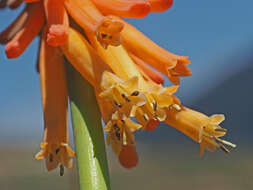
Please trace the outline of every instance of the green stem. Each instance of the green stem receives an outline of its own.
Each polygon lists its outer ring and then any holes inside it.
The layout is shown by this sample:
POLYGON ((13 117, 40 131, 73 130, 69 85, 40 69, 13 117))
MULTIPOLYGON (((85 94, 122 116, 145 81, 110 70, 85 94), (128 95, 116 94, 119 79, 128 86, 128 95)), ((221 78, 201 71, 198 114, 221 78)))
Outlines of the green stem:
POLYGON ((68 84, 70 101, 72 121, 73 130, 76 154, 77 165, 79 177, 80 190, 110 190, 109 174, 108 170, 106 154, 105 149, 104 136, 101 122, 101 118, 99 110, 95 96, 93 88, 69 63, 66 63, 68 84))

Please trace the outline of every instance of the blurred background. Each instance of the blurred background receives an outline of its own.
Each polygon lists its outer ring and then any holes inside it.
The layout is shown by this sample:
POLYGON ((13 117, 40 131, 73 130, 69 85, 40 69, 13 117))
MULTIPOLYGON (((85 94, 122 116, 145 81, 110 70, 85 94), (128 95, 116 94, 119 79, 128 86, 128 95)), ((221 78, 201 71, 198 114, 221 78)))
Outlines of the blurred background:
MULTIPOLYGON (((221 125, 228 130, 228 134, 225 138, 239 146, 228 155, 219 150, 214 153, 206 153, 203 158, 199 158, 199 145, 169 126, 162 125, 153 132, 138 132, 136 136, 137 150, 139 154, 139 164, 135 169, 127 170, 121 167, 111 149, 107 146, 112 189, 117 190, 140 189, 151 190, 155 189, 200 190, 248 190, 253 189, 253 153, 252 149, 253 141, 252 134, 253 130, 251 122, 253 102, 251 98, 253 97, 253 26, 252 22, 253 14, 252 10, 253 0, 245 0, 240 2, 236 0, 217 0, 209 1, 197 0, 193 1, 183 0, 175 1, 173 6, 168 12, 157 14, 150 14, 147 18, 139 20, 128 20, 153 40, 163 47, 174 53, 190 57, 193 76, 182 79, 180 90, 176 94, 186 106, 196 109, 209 115, 216 113, 222 113, 226 114, 226 121, 221 125)), ((36 72, 35 67, 38 49, 38 38, 29 47, 21 57, 9 61, 4 54, 4 47, 0 45, 0 184, 1 190, 58 189, 78 189, 75 169, 66 172, 64 177, 59 177, 59 171, 47 172, 43 161, 35 161, 34 156, 39 150, 39 144, 42 139, 43 131, 43 126, 39 76, 36 72)), ((0 11, 0 32, 10 24, 22 9, 22 7, 15 11, 5 9, 0 11)))

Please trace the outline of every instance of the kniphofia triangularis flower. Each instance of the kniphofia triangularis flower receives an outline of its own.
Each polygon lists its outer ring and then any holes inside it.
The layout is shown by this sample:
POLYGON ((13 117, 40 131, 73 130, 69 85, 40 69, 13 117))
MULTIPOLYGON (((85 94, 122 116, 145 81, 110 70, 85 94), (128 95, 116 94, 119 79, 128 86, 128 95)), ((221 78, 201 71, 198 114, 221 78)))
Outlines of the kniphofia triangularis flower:
MULTIPOLYGON (((135 148, 134 132, 141 129, 151 131, 157 128, 160 122, 164 122, 184 133, 196 142, 200 143, 202 155, 205 149, 213 151, 218 147, 227 152, 229 150, 221 143, 235 147, 235 145, 219 138, 226 134, 226 130, 218 125, 225 119, 222 114, 214 115, 210 117, 185 107, 181 103, 174 95, 180 85, 180 77, 190 76, 191 72, 187 66, 190 62, 187 56, 179 56, 169 52, 156 44, 131 25, 122 19, 122 17, 133 18, 142 18, 151 12, 160 12, 166 10, 172 6, 173 0, 138 0, 134 1, 122 0, 24 0, 27 4, 20 16, 0 35, 0 41, 7 44, 5 50, 8 58, 14 58, 20 56, 37 34, 41 37, 40 56, 38 68, 40 72, 45 131, 41 152, 36 155, 38 159, 45 158, 48 170, 56 168, 59 164, 61 166, 71 167, 71 157, 75 155, 68 145, 67 118, 67 95, 64 65, 64 56, 81 75, 93 86, 100 109, 102 117, 106 124, 104 129, 107 133, 107 142, 118 156, 120 162, 124 167, 129 168, 136 166, 138 158, 135 148), (175 86, 163 87, 164 78, 162 74, 166 75, 175 86), (52 94, 56 94, 61 98, 56 99, 52 94)), ((16 0, 17 5, 20 0, 16 0)))

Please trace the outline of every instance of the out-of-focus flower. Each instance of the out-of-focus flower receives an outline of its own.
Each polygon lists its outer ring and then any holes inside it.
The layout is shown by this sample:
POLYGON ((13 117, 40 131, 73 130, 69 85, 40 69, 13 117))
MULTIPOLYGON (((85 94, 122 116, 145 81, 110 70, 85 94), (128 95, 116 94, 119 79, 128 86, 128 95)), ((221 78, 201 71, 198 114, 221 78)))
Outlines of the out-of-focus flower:
MULTIPOLYGON (((167 10, 172 4, 173 0, 138 0, 134 1, 122 0, 24 0, 27 4, 18 18, 4 31, 0 35, 0 42, 6 44, 5 50, 8 58, 15 58, 22 54, 30 43, 37 35, 41 36, 39 63, 38 67, 40 72, 41 86, 44 115, 44 140, 41 144, 42 151, 35 155, 37 159, 45 158, 48 170, 54 169, 60 164, 61 169, 65 166, 71 168, 71 158, 75 155, 68 145, 67 116, 67 101, 68 97, 64 63, 64 55, 75 68, 94 88, 103 118, 106 124, 105 129, 107 133, 107 142, 118 156, 120 162, 124 167, 129 168, 136 166, 138 158, 135 148, 134 132, 140 129, 148 131, 154 130, 161 122, 165 122, 179 130, 201 144, 201 153, 206 149, 213 151, 217 147, 227 150, 220 142, 229 145, 234 145, 218 138, 225 135, 226 131, 217 125, 223 120, 222 115, 217 115, 210 118, 198 112, 185 108, 173 94, 176 92, 182 76, 191 76, 191 71, 186 67, 190 62, 187 57, 173 54, 160 47, 120 17, 137 18, 142 18, 151 12, 159 12, 167 10), (175 86, 166 87, 162 85, 164 81, 162 74, 166 75, 175 86), (136 122, 132 120, 136 117, 136 122)), ((6 6, 10 1, 1 0, 1 5, 6 6)))

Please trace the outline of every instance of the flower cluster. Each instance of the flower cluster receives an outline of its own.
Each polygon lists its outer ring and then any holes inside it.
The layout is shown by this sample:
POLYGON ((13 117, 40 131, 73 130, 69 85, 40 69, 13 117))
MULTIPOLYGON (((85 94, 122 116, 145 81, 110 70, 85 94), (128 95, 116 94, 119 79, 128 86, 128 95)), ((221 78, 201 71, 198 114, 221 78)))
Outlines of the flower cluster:
MULTIPOLYGON (((213 151, 218 147, 227 152, 229 151, 224 145, 236 146, 219 138, 226 134, 226 130, 218 126, 224 119, 224 115, 214 115, 210 117, 185 107, 174 94, 178 89, 181 77, 190 76, 191 72, 187 66, 190 62, 187 56, 179 56, 167 51, 156 44, 131 25, 121 18, 142 18, 151 12, 160 12, 169 9, 172 5, 172 0, 64 0, 23 0, 26 4, 24 9, 17 19, 5 30, 0 35, 0 42, 5 44, 5 51, 8 58, 15 58, 21 55, 34 38, 39 35, 41 40, 40 45, 39 60, 37 68, 40 73, 42 98, 44 114, 44 140, 41 144, 42 151, 35 155, 37 159, 45 159, 48 170, 65 166, 71 168, 71 159, 75 154, 68 145, 67 119, 68 103, 68 97, 64 61, 65 57, 74 67, 93 87, 99 104, 102 117, 106 124, 104 129, 107 133, 107 142, 118 156, 120 162, 124 167, 129 168, 136 166, 138 158, 135 148, 134 132, 141 129, 151 131, 157 128, 160 122, 164 122, 182 132, 200 144, 202 155, 205 149, 213 151), (167 76, 174 86, 165 87, 163 75, 167 76)), ((21 4, 21 0, 1 0, 0 5, 15 7, 21 4)))

